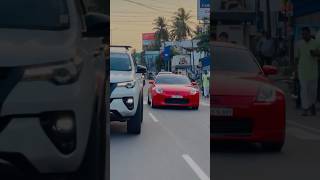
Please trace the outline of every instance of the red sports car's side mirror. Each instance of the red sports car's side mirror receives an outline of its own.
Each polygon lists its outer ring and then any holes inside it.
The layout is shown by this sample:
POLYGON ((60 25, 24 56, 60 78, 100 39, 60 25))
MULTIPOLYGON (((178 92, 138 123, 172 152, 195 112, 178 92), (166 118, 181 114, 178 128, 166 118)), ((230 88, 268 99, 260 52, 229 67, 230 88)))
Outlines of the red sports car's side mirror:
POLYGON ((276 67, 268 65, 264 65, 262 69, 265 75, 274 75, 278 73, 278 71, 276 67))
POLYGON ((149 84, 153 84, 152 85, 156 82, 153 80, 149 80, 149 84))

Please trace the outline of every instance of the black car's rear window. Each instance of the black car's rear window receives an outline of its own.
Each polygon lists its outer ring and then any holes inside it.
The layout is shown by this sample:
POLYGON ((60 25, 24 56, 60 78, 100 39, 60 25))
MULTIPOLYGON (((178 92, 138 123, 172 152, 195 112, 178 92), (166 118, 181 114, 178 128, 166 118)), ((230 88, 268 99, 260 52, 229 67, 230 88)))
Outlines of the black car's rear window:
POLYGON ((231 71, 234 72, 254 73, 258 73, 262 72, 256 60, 252 54, 248 50, 242 49, 223 47, 212 47, 213 49, 213 56, 212 54, 213 60, 213 70, 231 71))
POLYGON ((69 15, 66 0, 1 0, 0 11, 0 28, 8 28, 29 29, 52 30, 60 30, 65 29, 69 27, 69 15))

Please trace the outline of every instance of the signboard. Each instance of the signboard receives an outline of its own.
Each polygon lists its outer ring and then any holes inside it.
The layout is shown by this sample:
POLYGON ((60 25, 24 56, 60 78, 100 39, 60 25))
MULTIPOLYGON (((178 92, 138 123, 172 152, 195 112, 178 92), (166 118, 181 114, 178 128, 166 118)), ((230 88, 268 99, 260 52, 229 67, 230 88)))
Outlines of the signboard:
POLYGON ((173 67, 177 65, 190 65, 190 55, 175 55, 177 56, 173 56, 172 61, 172 63, 171 63, 173 67))
POLYGON ((151 72, 156 72, 156 60, 159 56, 159 54, 160 56, 159 51, 146 51, 145 54, 145 58, 147 69, 151 72))
POLYGON ((234 10, 245 10, 247 8, 246 5, 246 1, 242 0, 221 0, 220 6, 220 10, 229 10, 227 11, 234 10))
POLYGON ((143 33, 142 36, 142 48, 144 51, 153 50, 154 50, 156 46, 156 42, 155 33, 143 33))
POLYGON ((210 17, 210 0, 197 0, 197 19, 200 20, 208 19, 209 21, 210 17))

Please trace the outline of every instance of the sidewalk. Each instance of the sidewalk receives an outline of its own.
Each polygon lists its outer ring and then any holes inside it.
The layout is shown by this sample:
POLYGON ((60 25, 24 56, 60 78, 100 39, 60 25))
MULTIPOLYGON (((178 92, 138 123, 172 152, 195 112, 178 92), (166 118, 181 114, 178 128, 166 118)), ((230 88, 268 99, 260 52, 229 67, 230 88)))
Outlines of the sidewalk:
POLYGON ((290 90, 290 83, 292 83, 292 81, 289 77, 278 75, 274 76, 269 78, 272 80, 273 80, 275 85, 281 89, 282 89, 285 94, 286 100, 286 107, 287 121, 300 121, 304 122, 306 121, 312 124, 315 123, 318 125, 320 121, 320 105, 318 101, 317 105, 317 116, 306 116, 306 117, 301 115, 302 112, 301 109, 297 108, 295 103, 295 99, 291 97, 292 93, 292 90, 290 90))

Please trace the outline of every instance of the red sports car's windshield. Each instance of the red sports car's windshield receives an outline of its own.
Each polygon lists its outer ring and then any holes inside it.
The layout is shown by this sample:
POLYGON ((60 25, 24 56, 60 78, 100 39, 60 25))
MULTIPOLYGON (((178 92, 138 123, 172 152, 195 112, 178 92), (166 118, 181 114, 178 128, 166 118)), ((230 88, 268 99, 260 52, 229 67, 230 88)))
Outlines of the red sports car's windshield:
POLYGON ((161 84, 176 85, 187 85, 191 84, 191 82, 188 77, 184 76, 172 75, 161 75, 157 76, 155 83, 157 84, 161 84))
POLYGON ((261 70, 256 60, 252 54, 248 51, 243 49, 232 48, 222 47, 214 47, 213 50, 213 70, 228 71, 234 72, 255 73, 261 73, 261 70))

